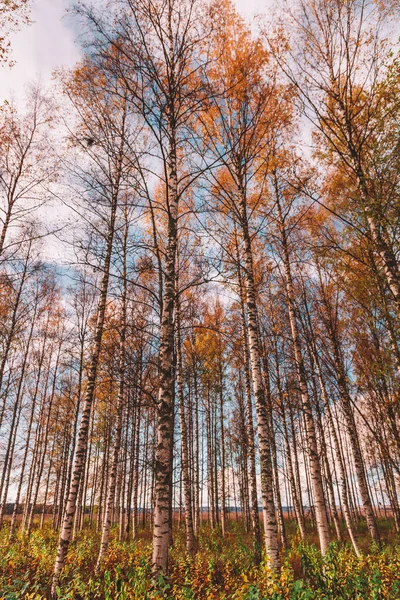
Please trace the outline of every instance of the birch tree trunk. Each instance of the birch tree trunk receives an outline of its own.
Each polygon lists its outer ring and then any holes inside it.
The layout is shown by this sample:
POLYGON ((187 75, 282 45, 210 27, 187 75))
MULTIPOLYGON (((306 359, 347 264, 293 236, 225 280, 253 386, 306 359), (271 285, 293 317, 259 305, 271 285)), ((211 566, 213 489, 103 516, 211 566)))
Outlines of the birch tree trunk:
POLYGON ((176 346, 177 362, 177 390, 179 410, 181 439, 181 464, 183 483, 186 538, 186 550, 188 554, 193 554, 194 550, 194 534, 192 512, 192 490, 189 466, 189 452, 187 427, 184 402, 183 387, 183 371, 181 329, 180 302, 177 298, 176 307, 176 336, 177 342, 176 346))
POLYGON ((277 343, 274 354, 275 358, 276 378, 282 423, 283 427, 283 435, 286 453, 288 476, 291 490, 295 515, 299 529, 301 538, 304 542, 306 538, 306 531, 305 527, 304 514, 302 509, 301 498, 299 495, 293 468, 292 454, 290 445, 289 436, 286 419, 285 402, 282 386, 279 362, 277 343))
POLYGON ((247 326, 250 362, 254 395, 256 406, 257 424, 260 452, 261 489, 262 495, 266 551, 273 569, 279 571, 280 567, 280 561, 273 491, 273 474, 270 443, 269 437, 272 433, 269 428, 265 392, 263 386, 261 368, 261 353, 259 335, 256 293, 253 270, 253 262, 251 242, 248 225, 245 191, 240 189, 240 224, 243 243, 244 275, 247 315, 248 319, 247 326))
POLYGON ((116 421, 109 476, 106 504, 103 518, 101 542, 95 570, 99 573, 102 561, 106 554, 108 548, 109 542, 112 515, 113 511, 116 491, 116 484, 121 446, 122 425, 125 396, 125 365, 126 343, 127 305, 127 247, 129 224, 125 206, 124 215, 125 221, 124 228, 122 254, 122 261, 123 265, 122 272, 122 280, 123 289, 121 303, 120 336, 119 361, 119 372, 118 393, 116 411, 116 421))
POLYGON ((170 132, 170 145, 168 159, 168 239, 165 260, 162 310, 160 336, 159 362, 160 378, 157 408, 157 440, 155 460, 154 513, 152 558, 153 573, 156 577, 161 572, 166 573, 168 565, 168 551, 170 535, 170 512, 172 476, 171 467, 171 460, 173 443, 174 384, 175 380, 174 365, 174 342, 175 330, 174 315, 175 293, 178 207, 177 172, 176 143, 176 133, 173 128, 170 132))
POLYGON ((222 536, 225 537, 226 531, 226 490, 225 471, 226 461, 225 438, 224 411, 223 381, 222 356, 219 357, 220 362, 219 369, 220 370, 219 377, 220 380, 219 384, 220 414, 220 436, 221 458, 221 528, 222 536))
POLYGON ((283 551, 287 548, 287 541, 283 513, 281 497, 279 477, 277 458, 277 449, 274 431, 272 402, 268 364, 265 346, 263 346, 262 353, 262 359, 264 367, 264 373, 265 387, 267 399, 267 405, 269 421, 269 425, 271 432, 271 452, 273 471, 276 508, 278 531, 280 535, 281 543, 283 551))
POLYGON ((325 409, 331 433, 335 448, 338 465, 340 481, 340 485, 343 507, 343 513, 348 533, 355 552, 358 557, 361 557, 361 552, 357 542, 353 525, 349 503, 349 498, 346 471, 338 438, 331 411, 325 384, 322 375, 317 354, 313 351, 314 363, 321 391, 321 394, 325 409))
POLYGON ((278 211, 280 238, 282 248, 286 288, 287 302, 296 368, 305 423, 308 454, 310 465, 312 489, 314 497, 316 521, 320 544, 321 552, 325 553, 329 544, 329 532, 325 499, 324 494, 320 460, 318 449, 316 433, 311 403, 308 394, 305 371, 296 316, 295 297, 291 269, 287 235, 280 202, 280 193, 275 175, 275 198, 278 211))
MULTIPOLYGON (((34 328, 36 324, 37 306, 37 301, 35 301, 34 310, 31 321, 31 325, 25 347, 23 362, 22 363, 16 398, 16 403, 22 403, 24 392, 25 373, 28 361, 28 357, 30 349, 34 328)), ((19 481, 11 521, 8 541, 10 543, 13 539, 20 496, 22 487, 26 460, 33 419, 33 414, 35 406, 33 404, 33 410, 31 411, 27 433, 28 437, 27 445, 24 452, 19 481)), ((3 518, 3 504, 0 508, 0 526, 3 518)), ((6 467, 8 460, 7 454, 8 448, 7 449, 4 462, 6 467)), ((7 501, 5 496, 4 503, 7 501)), ((11 430, 14 428, 11 425, 11 430)), ((0 489, 3 487, 0 484, 0 489)))
POLYGON ((333 316, 332 311, 332 307, 323 284, 319 267, 318 268, 320 282, 322 301, 325 311, 324 320, 332 346, 333 354, 333 360, 342 407, 353 455, 358 485, 369 532, 372 538, 375 542, 379 543, 380 537, 371 501, 362 453, 352 406, 352 402, 349 391, 347 381, 336 320, 333 316))
POLYGON ((89 362, 86 391, 83 403, 81 421, 79 427, 74 464, 63 521, 61 528, 51 588, 51 594, 52 598, 57 598, 57 588, 60 575, 63 568, 71 536, 76 507, 77 497, 81 479, 85 466, 85 459, 87 451, 89 425, 95 389, 98 365, 102 340, 110 272, 110 265, 114 239, 117 203, 117 195, 113 194, 109 226, 106 244, 106 249, 103 267, 103 274, 101 282, 99 299, 96 311, 96 325, 94 339, 89 362))
POLYGON ((244 357, 245 391, 247 412, 246 419, 246 434, 245 445, 246 443, 249 459, 249 476, 251 519, 253 532, 254 550, 254 560, 256 565, 260 564, 261 560, 261 535, 258 505, 257 485, 256 474, 256 464, 255 437, 253 419, 253 405, 251 395, 251 388, 249 366, 249 351, 246 320, 245 309, 245 303, 242 277, 237 236, 235 231, 235 240, 240 302, 242 333, 244 357))

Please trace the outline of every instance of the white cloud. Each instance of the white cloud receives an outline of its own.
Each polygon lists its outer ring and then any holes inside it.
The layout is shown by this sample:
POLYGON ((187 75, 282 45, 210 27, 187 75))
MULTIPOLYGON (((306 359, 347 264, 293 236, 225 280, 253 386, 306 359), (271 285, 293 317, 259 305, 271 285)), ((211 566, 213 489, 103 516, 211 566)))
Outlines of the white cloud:
POLYGON ((35 0, 32 7, 32 14, 33 24, 29 26, 23 26, 21 30, 11 36, 12 53, 11 57, 16 63, 13 68, 5 67, 0 67, 0 102, 14 95, 17 101, 23 96, 25 85, 39 76, 45 85, 50 81, 53 70, 60 66, 72 66, 79 58, 80 53, 78 46, 74 42, 74 34, 67 18, 63 18, 71 0, 35 0))
POLYGON ((264 14, 269 13, 277 8, 282 5, 283 0, 234 0, 238 10, 245 17, 249 19, 258 14, 264 14))

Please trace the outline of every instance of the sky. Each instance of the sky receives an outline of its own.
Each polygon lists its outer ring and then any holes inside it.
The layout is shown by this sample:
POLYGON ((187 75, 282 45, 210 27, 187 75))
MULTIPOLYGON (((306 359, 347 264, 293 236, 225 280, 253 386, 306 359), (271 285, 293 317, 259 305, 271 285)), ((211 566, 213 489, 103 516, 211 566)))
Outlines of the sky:
POLYGON ((22 96, 27 83, 39 77, 45 84, 51 80, 51 74, 56 67, 63 65, 73 65, 79 57, 79 50, 74 41, 74 32, 63 17, 70 0, 33 0, 31 17, 34 22, 29 26, 24 26, 10 38, 12 50, 11 58, 16 64, 11 68, 5 66, 0 68, 0 102, 14 95, 17 100, 22 96))
MULTIPOLYGON (((14 67, 0 67, 0 102, 13 97, 18 103, 23 98, 25 86, 31 81, 40 78, 44 85, 50 82, 52 73, 56 67, 71 66, 79 59, 80 53, 79 49, 75 42, 75 34, 70 20, 65 15, 67 7, 72 4, 72 0, 32 0, 32 18, 33 22, 30 26, 26 26, 11 36, 12 54, 11 58, 15 61, 14 67)), ((256 13, 265 12, 276 4, 278 0, 235 0, 238 9, 242 15, 249 19, 256 13)))

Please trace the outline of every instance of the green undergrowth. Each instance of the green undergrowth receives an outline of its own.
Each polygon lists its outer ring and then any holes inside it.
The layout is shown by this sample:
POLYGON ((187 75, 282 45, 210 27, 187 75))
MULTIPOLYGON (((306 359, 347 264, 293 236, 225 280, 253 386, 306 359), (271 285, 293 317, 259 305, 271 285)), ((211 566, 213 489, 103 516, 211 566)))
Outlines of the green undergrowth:
MULTIPOLYGON (((194 557, 185 556, 183 531, 177 531, 170 553, 170 571, 168 579, 160 578, 155 589, 150 570, 150 543, 148 534, 134 542, 119 542, 114 535, 100 577, 94 573, 100 535, 92 531, 85 531, 71 544, 58 595, 61 600, 149 600, 153 599, 180 600, 400 600, 400 548, 394 539, 380 547, 363 545, 365 553, 358 559, 348 544, 332 544, 324 558, 313 544, 302 544, 294 535, 290 548, 283 557, 283 566, 279 576, 272 574, 265 560, 260 567, 254 567, 249 537, 237 523, 232 523, 228 534, 224 539, 218 530, 211 531, 205 526, 199 537, 197 551, 194 557)), ((0 532, 0 598, 6 600, 26 599, 38 600, 47 598, 57 542, 57 534, 48 527, 43 530, 34 529, 29 539, 18 534, 12 546, 8 544, 6 527, 0 532)))

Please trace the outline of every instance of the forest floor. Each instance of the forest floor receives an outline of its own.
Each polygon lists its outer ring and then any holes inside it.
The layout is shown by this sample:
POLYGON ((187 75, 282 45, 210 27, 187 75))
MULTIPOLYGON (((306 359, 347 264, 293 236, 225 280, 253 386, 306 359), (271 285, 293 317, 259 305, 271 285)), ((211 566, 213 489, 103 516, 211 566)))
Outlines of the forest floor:
MULTIPOLYGON (((170 578, 159 581, 158 592, 153 587, 150 568, 151 534, 146 529, 135 542, 119 542, 115 530, 100 577, 94 574, 100 539, 98 532, 84 530, 71 544, 59 591, 59 599, 92 600, 147 600, 161 598, 168 600, 363 600, 400 600, 400 541, 394 534, 392 521, 381 519, 379 525, 383 540, 381 548, 370 543, 361 523, 358 534, 363 548, 363 557, 357 558, 349 544, 332 543, 327 554, 323 558, 312 541, 316 537, 310 531, 310 543, 302 544, 295 533, 293 523, 287 523, 290 543, 283 557, 283 566, 280 576, 272 574, 264 561, 259 568, 253 566, 250 534, 245 532, 241 523, 230 522, 228 534, 223 539, 219 530, 210 530, 206 524, 199 535, 197 554, 193 557, 186 556, 184 549, 184 532, 182 528, 175 532, 173 545, 170 552, 170 578)), ((43 530, 34 529, 29 539, 18 534, 12 546, 8 544, 8 526, 4 527, 0 533, 0 600, 37 600, 47 598, 54 560, 58 534, 47 523, 43 530)))

